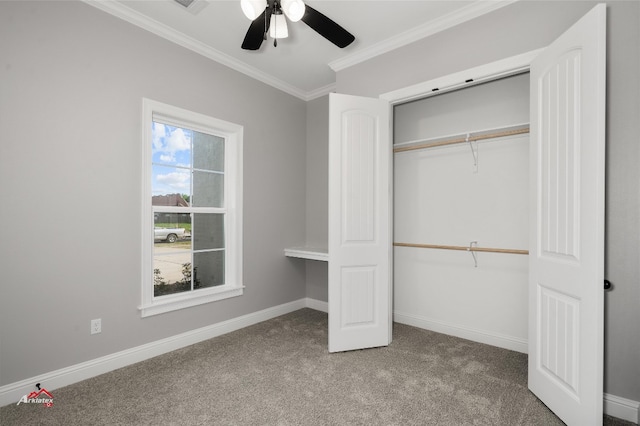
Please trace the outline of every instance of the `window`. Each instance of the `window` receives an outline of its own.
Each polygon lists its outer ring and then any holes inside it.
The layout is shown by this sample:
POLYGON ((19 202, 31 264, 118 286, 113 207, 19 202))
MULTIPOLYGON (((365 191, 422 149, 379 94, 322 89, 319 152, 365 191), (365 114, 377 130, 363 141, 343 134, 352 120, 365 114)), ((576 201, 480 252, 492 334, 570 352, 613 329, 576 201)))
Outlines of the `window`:
POLYGON ((242 291, 242 126, 234 124, 151 100, 143 99, 143 141, 144 145, 143 186, 143 257, 142 302, 140 309, 143 317, 241 295, 242 291))

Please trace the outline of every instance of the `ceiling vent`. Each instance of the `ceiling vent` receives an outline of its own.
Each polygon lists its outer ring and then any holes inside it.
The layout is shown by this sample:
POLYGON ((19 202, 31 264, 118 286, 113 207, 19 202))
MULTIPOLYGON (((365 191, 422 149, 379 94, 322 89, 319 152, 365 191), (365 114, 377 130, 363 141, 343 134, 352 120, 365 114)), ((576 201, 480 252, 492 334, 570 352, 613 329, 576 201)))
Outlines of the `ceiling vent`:
POLYGON ((204 9, 209 3, 205 0, 174 0, 180 7, 186 10, 195 15, 204 9))

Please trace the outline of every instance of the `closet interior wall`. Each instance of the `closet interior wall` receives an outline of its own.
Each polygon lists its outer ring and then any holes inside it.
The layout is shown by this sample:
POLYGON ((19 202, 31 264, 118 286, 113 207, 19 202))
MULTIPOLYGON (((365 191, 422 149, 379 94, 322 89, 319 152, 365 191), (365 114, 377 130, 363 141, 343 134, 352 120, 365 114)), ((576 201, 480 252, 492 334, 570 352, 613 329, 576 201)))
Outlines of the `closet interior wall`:
MULTIPOLYGON (((528 250, 529 152, 529 134, 524 134, 459 144, 394 153, 394 242, 401 243, 458 246, 472 246, 528 250)), ((521 254, 495 253, 395 246, 394 251, 394 313, 396 321, 431 329, 523 352, 527 351, 527 308, 528 256, 521 254)), ((440 140, 507 128, 529 126, 529 75, 526 73, 395 106, 394 111, 394 148, 432 140, 440 140)))

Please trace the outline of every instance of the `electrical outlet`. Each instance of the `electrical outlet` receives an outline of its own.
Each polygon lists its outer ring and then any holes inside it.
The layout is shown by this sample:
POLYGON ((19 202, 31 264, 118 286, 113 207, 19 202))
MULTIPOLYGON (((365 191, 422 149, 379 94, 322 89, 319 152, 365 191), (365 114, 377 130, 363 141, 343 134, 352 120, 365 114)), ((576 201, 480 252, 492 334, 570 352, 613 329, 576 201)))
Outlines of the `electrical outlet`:
POLYGON ((95 319, 91 320, 91 328, 90 330, 91 334, 96 334, 101 333, 101 319, 95 319))

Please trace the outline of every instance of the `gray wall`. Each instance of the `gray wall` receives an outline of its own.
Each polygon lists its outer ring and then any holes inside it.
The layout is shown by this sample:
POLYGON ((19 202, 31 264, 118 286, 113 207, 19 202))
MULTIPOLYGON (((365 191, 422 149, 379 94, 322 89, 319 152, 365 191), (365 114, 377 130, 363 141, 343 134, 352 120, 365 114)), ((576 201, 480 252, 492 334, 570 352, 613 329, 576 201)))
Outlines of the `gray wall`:
MULTIPOLYGON (((328 131, 329 95, 307 102, 307 162, 306 241, 307 246, 314 247, 326 248, 328 243, 328 131)), ((307 260, 306 265, 306 289, 307 297, 326 302, 328 298, 328 262, 307 260)))
POLYGON ((306 103, 80 2, 0 2, 0 8, 0 222, 3 228, 0 246, 0 386, 222 321, 305 297, 305 265, 283 257, 283 249, 305 239, 306 147, 306 103), (137 307, 140 303, 141 249, 141 121, 143 96, 244 125, 244 296, 142 319, 137 307), (89 325, 91 318, 102 318, 102 334, 90 336, 89 325))
MULTIPOLYGON (((605 330, 605 392, 638 401, 640 397, 640 284, 640 221, 640 145, 638 137, 640 130, 639 82, 640 68, 640 1, 608 1, 607 61, 607 132, 606 277, 614 283, 615 289, 606 295, 605 330)), ((561 1, 547 2, 520 1, 492 13, 336 73, 336 86, 339 93, 377 97, 379 94, 546 46, 594 6, 596 2, 561 1)))
POLYGON ((328 175, 328 114, 329 96, 323 96, 307 103, 307 167, 306 174, 307 178, 306 185, 307 192, 306 197, 307 208, 306 215, 306 244, 312 247, 327 247, 328 241, 328 175))

